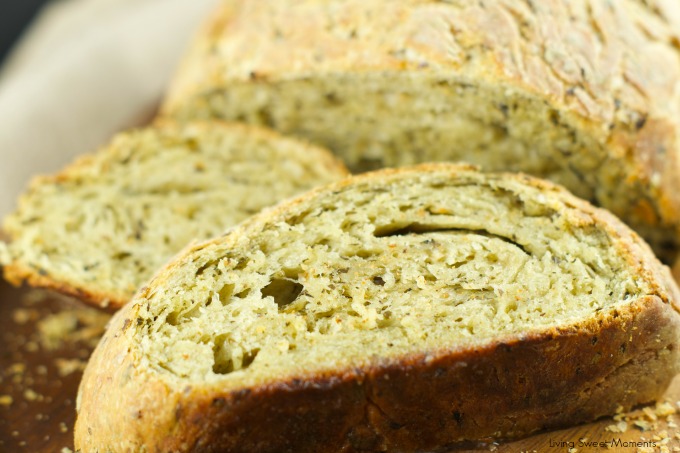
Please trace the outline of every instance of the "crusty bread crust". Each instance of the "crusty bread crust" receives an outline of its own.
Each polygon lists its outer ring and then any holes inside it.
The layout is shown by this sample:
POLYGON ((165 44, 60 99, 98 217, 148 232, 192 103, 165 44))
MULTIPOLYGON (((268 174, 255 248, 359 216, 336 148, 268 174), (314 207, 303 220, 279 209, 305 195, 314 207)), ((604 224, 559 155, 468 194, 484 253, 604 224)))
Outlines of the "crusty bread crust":
MULTIPOLYGON (((373 151, 387 145, 379 138, 394 132, 383 128, 380 134, 358 132, 347 140, 334 135, 332 129, 314 130, 318 118, 330 117, 329 124, 340 124, 346 119, 334 113, 335 106, 346 104, 338 80, 351 80, 355 86, 372 83, 386 87, 391 80, 419 83, 419 93, 400 101, 399 82, 382 91, 372 87, 361 101, 367 111, 389 101, 402 117, 443 86, 460 90, 498 88, 493 96, 502 111, 488 112, 480 105, 477 120, 488 122, 486 132, 507 128, 512 104, 532 99, 553 112, 541 118, 536 109, 532 118, 540 131, 568 127, 574 143, 565 146, 556 140, 534 144, 532 132, 518 131, 509 135, 529 143, 526 162, 515 162, 515 169, 529 172, 531 151, 547 146, 559 149, 551 160, 573 173, 568 187, 576 193, 586 185, 608 194, 588 195, 593 201, 612 211, 642 233, 664 259, 671 260, 680 242, 676 237, 680 223, 680 144, 680 110, 680 52, 675 44, 680 36, 680 7, 677 2, 601 1, 572 1, 510 2, 503 0, 480 2, 445 2, 354 0, 336 3, 283 1, 259 3, 227 0, 203 28, 182 65, 162 109, 164 113, 182 118, 244 115, 249 122, 263 122, 288 133, 311 137, 347 157, 348 147, 373 151), (274 109, 283 103, 295 103, 285 96, 292 83, 305 83, 306 91, 316 97, 328 96, 328 105, 306 120, 275 116, 274 109), (244 87, 261 98, 272 97, 271 105, 263 102, 256 113, 248 112, 249 104, 229 102, 223 110, 219 98, 225 93, 234 93, 244 87), (320 80, 336 80, 335 85, 313 85, 320 80), (599 165, 582 164, 595 158, 599 165), (589 145, 575 137, 589 137, 589 145)), ((493 147, 470 151, 469 160, 493 151, 493 147)), ((455 142, 456 153, 472 144, 455 142)), ((398 151, 407 154, 411 143, 403 143, 398 151)), ((437 107, 419 114, 439 115, 437 107)), ((417 127, 411 133, 416 136, 422 132, 417 127)))
MULTIPOLYGON (((34 260, 28 260, 23 256, 9 253, 3 267, 4 276, 7 281, 17 286, 23 283, 33 286, 50 289, 79 298, 83 301, 101 308, 112 310, 119 308, 127 302, 138 288, 133 285, 116 287, 95 278, 83 278, 83 274, 57 274, 51 271, 50 266, 42 266, 34 260)), ((266 128, 222 121, 196 121, 187 126, 201 133, 220 131, 225 135, 248 136, 266 143, 283 143, 305 153, 309 159, 315 159, 319 166, 332 179, 339 179, 349 174, 342 162, 334 157, 326 150, 310 144, 285 137, 266 128)), ((137 131, 128 131, 113 139, 111 143, 95 153, 83 156, 56 174, 36 176, 31 182, 29 188, 20 200, 19 207, 14 216, 19 219, 23 214, 31 209, 34 202, 34 193, 39 193, 39 188, 65 183, 96 166, 102 155, 108 156, 111 161, 123 161, 130 150, 130 142, 134 143, 133 135, 137 131)), ((159 136, 172 137, 174 133, 179 137, 186 126, 167 119, 157 119, 147 130, 158 130, 159 136)), ((29 220, 28 226, 23 226, 22 221, 5 222, 8 227, 6 232, 11 241, 22 237, 33 226, 29 220)), ((157 143, 158 151, 162 151, 162 147, 168 143, 157 143)), ((48 259, 60 260, 64 258, 57 256, 48 259)), ((52 209, 60 209, 55 205, 52 209)))
POLYGON ((342 370, 322 376, 306 376, 256 389, 230 393, 221 392, 218 386, 174 389, 153 372, 139 366, 139 359, 125 332, 135 317, 133 305, 118 313, 88 365, 79 392, 78 418, 75 429, 76 448, 84 452, 179 451, 210 452, 317 452, 322 444, 325 451, 434 451, 481 441, 523 436, 539 430, 577 424, 615 413, 619 405, 626 409, 659 398, 677 370, 679 321, 677 312, 656 297, 638 301, 627 310, 604 313, 587 323, 533 337, 503 339, 483 350, 439 351, 368 369, 342 370))
POLYGON ((56 280, 40 270, 24 266, 17 262, 11 262, 3 266, 3 275, 6 281, 13 285, 18 287, 25 284, 35 288, 41 288, 51 290, 66 295, 74 297, 83 302, 95 306, 104 310, 113 312, 126 303, 128 299, 118 294, 102 291, 97 291, 95 287, 87 288, 79 287, 77 283, 72 284, 56 280))
POLYGON ((601 310, 585 321, 529 333, 498 338, 486 347, 433 350, 376 363, 369 367, 355 367, 312 374, 299 373, 294 378, 227 392, 218 385, 171 381, 150 366, 135 340, 136 322, 154 288, 167 286, 171 275, 186 259, 213 243, 236 241, 284 218, 291 208, 355 183, 387 178, 403 173, 437 171, 452 174, 470 171, 470 167, 443 165, 423 165, 413 169, 389 170, 355 177, 313 191, 248 220, 222 238, 188 248, 116 315, 89 362, 79 390, 74 444, 81 451, 311 452, 320 451, 441 451, 475 442, 523 436, 539 430, 584 422, 658 398, 678 370, 680 330, 679 295, 668 269, 661 265, 644 242, 608 212, 594 208, 552 184, 522 175, 505 175, 530 186, 540 187, 546 196, 558 198, 579 211, 571 221, 596 224, 614 238, 613 244, 637 276, 651 286, 650 294, 633 300, 630 304, 601 310))

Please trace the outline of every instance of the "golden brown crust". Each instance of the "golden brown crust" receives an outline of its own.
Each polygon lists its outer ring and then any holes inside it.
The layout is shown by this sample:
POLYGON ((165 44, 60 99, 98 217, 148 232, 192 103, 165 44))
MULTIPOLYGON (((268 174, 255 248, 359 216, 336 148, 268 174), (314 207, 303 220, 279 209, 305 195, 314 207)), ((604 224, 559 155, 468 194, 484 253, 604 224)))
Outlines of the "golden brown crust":
POLYGON ((24 284, 37 288, 42 288, 58 292, 68 296, 72 296, 85 303, 109 311, 114 311, 124 305, 128 300, 117 294, 109 293, 102 291, 97 291, 93 288, 84 288, 61 281, 51 277, 43 271, 38 269, 27 268, 16 262, 13 262, 3 266, 3 275, 6 281, 17 287, 24 284))
MULTIPOLYGON (((583 422, 614 413, 619 405, 626 409, 658 398, 676 373, 679 365, 680 315, 676 306, 678 293, 667 269, 661 266, 644 243, 613 216, 578 199, 553 184, 522 175, 501 176, 540 188, 548 197, 557 197, 581 212, 572 220, 587 225, 595 222, 613 236, 615 246, 639 276, 651 285, 651 293, 626 305, 602 310, 587 320, 542 331, 499 338, 484 348, 430 351, 360 368, 339 369, 316 375, 305 375, 255 388, 226 392, 218 385, 180 384, 152 367, 135 344, 135 324, 141 306, 129 303, 116 315, 86 370, 79 390, 75 445, 83 452, 125 451, 286 452, 343 451, 436 451, 477 441, 524 436, 539 430, 583 422)), ((230 240, 267 222, 274 222, 292 208, 320 194, 362 181, 397 176, 406 172, 448 171, 454 174, 469 171, 471 167, 446 164, 430 164, 408 169, 388 170, 354 177, 313 191, 247 221, 225 237, 189 248, 153 280, 151 285, 163 285, 169 272, 185 257, 213 242, 230 240)), ((139 292, 141 302, 147 290, 139 292)))
POLYGON ((176 79, 164 108, 172 111, 176 104, 202 89, 219 87, 226 82, 296 78, 322 73, 404 70, 430 71, 434 68, 458 72, 466 71, 495 80, 508 80, 592 120, 611 121, 621 108, 626 113, 676 115, 677 84, 680 74, 679 53, 672 41, 680 36, 680 25, 671 21, 680 10, 677 4, 666 1, 661 9, 643 5, 633 0, 610 3, 595 1, 568 2, 552 0, 534 4, 519 4, 502 0, 482 2, 426 2, 416 0, 388 3, 378 0, 349 0, 335 7, 322 0, 309 1, 295 9, 285 2, 255 4, 239 0, 226 0, 205 24, 176 79), (472 55, 477 61, 465 66, 464 55, 472 55), (535 52, 534 45, 544 45, 544 53, 535 52), (624 77, 617 86, 611 87, 616 76, 624 77), (666 68, 664 75, 656 73, 657 68, 666 68), (568 39, 577 33, 579 39, 568 39), (627 61, 634 55, 637 61, 627 61))
POLYGON ((323 376, 307 376, 261 388, 224 394, 219 387, 172 389, 154 371, 141 370, 124 330, 135 318, 130 305, 119 313, 88 365, 79 393, 79 413, 75 431, 76 448, 84 452, 105 451, 141 451, 143 445, 150 451, 265 451, 315 452, 323 444, 326 451, 426 451, 494 438, 524 436, 535 431, 588 421, 615 412, 619 404, 626 409, 658 398, 677 371, 679 315, 668 305, 653 297, 639 300, 627 309, 603 312, 587 323, 554 330, 535 337, 503 339, 483 350, 441 351, 367 369, 342 370, 323 376))
POLYGON ((680 52, 676 43, 680 40, 680 4, 669 1, 640 2, 633 0, 610 2, 600 0, 517 2, 507 0, 455 2, 350 0, 338 5, 318 0, 301 3, 225 1, 198 36, 179 71, 163 107, 164 114, 176 114, 183 110, 199 112, 219 90, 242 84, 264 85, 331 75, 355 77, 368 73, 430 75, 439 80, 459 80, 463 83, 497 86, 537 98, 569 120, 570 124, 608 149, 609 160, 625 167, 625 181, 604 181, 600 184, 623 185, 644 193, 627 208, 626 215, 643 225, 664 230, 662 241, 678 243, 666 230, 677 231, 680 224, 680 136, 680 52))

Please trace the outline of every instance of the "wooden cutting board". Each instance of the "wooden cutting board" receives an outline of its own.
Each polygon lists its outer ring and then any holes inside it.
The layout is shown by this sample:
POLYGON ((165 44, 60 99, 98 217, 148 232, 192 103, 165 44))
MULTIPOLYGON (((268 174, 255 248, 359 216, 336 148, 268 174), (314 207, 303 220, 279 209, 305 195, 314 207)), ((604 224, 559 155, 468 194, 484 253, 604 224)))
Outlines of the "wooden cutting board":
MULTIPOLYGON (((0 434, 0 452, 61 452, 64 448, 73 449, 72 433, 75 416, 75 395, 85 362, 102 332, 109 315, 84 306, 77 301, 42 290, 15 289, 3 281, 0 284, 0 434)), ((680 451, 680 414, 656 415, 679 409, 676 403, 680 398, 680 375, 665 396, 672 406, 649 407, 623 417, 632 417, 647 430, 642 430, 629 420, 626 432, 613 432, 606 429, 618 422, 611 419, 563 430, 543 433, 522 440, 469 451, 528 452, 581 452, 614 451, 619 452, 680 451), (592 442, 603 443, 592 447, 592 442)))

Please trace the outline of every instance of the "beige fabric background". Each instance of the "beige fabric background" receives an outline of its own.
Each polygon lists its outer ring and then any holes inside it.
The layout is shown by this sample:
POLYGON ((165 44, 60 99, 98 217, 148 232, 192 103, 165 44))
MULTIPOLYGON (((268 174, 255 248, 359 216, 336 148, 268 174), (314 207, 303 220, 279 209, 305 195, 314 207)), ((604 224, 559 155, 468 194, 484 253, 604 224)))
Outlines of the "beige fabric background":
POLYGON ((0 71, 0 217, 14 208, 17 196, 33 175, 56 171, 77 155, 94 150, 109 139, 114 132, 141 122, 152 115, 182 54, 196 29, 218 0, 56 0, 41 13, 0 71))

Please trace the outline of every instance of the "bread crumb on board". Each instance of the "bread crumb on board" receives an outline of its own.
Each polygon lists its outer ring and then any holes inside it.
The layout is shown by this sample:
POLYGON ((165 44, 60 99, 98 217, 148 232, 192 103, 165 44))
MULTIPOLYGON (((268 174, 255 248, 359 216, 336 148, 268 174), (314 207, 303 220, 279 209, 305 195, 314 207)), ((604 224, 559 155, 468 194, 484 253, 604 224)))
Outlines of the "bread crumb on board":
POLYGON ((14 414, 15 409, 25 415, 17 417, 9 416, 0 429, 6 428, 11 437, 4 439, 0 435, 0 451, 17 451, 21 448, 27 451, 39 451, 33 442, 48 443, 53 451, 72 452, 73 445, 68 445, 72 429, 74 386, 92 350, 103 334, 111 315, 92 307, 86 306, 72 298, 49 291, 37 289, 28 289, 19 293, 8 313, 9 328, 3 337, 7 352, 0 366, 0 410, 6 414, 14 414), (40 431, 27 430, 25 426, 41 427, 40 431), (60 392, 68 392, 68 397, 54 396, 60 392))
POLYGON ((62 347, 63 343, 67 343, 84 342, 93 348, 103 334, 107 323, 110 318, 109 314, 101 312, 95 309, 80 308, 69 309, 53 314, 49 315, 37 323, 38 331, 40 335, 40 342, 43 347, 48 350, 53 350, 62 347))
POLYGON ((677 427, 671 416, 677 413, 678 409, 670 403, 666 401, 658 401, 655 406, 647 406, 639 410, 624 414, 622 406, 617 409, 617 414, 612 418, 616 423, 608 425, 605 429, 610 432, 617 433, 625 433, 632 425, 642 431, 657 430, 659 426, 658 422, 661 418, 665 418, 669 428, 677 427))
POLYGON ((23 363, 14 363, 7 368, 7 373, 10 375, 23 374, 27 366, 23 363))
POLYGON ((84 371, 87 362, 85 360, 75 359, 68 359, 56 358, 55 363, 60 377, 64 377, 69 375, 75 372, 80 372, 84 371))
POLYGON ((13 311, 12 316, 13 321, 18 324, 22 325, 28 323, 26 322, 35 321, 39 316, 39 312, 34 309, 22 308, 18 308, 13 311))
POLYGON ((623 420, 619 420, 616 424, 612 424, 606 427, 605 429, 610 432, 617 433, 623 433, 627 431, 628 427, 628 423, 623 420))
POLYGON ((24 398, 28 401, 42 401, 44 398, 44 396, 36 392, 32 389, 29 388, 24 391, 24 398))
POLYGON ((639 442, 651 444, 637 447, 635 451, 639 453, 661 453, 680 452, 680 446, 670 445, 680 440, 680 432, 676 431, 677 425, 674 416, 680 413, 680 401, 673 403, 666 401, 659 401, 653 406, 647 406, 640 409, 625 413, 622 407, 617 408, 617 414, 613 417, 614 423, 607 426, 604 430, 614 433, 627 433, 632 429, 647 434, 639 436, 639 442))

